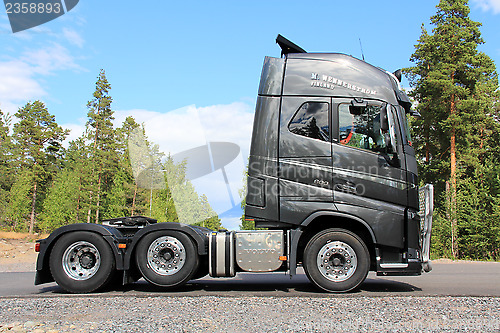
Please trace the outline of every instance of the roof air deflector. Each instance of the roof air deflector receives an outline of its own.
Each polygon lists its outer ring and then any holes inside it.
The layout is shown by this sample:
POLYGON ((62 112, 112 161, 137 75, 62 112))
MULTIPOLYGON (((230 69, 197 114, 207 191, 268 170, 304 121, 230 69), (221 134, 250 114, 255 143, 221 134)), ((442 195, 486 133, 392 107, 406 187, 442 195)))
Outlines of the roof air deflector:
POLYGON ((282 36, 279 33, 276 39, 276 43, 280 46, 281 50, 281 56, 286 55, 290 53, 307 53, 306 51, 294 43, 282 36))

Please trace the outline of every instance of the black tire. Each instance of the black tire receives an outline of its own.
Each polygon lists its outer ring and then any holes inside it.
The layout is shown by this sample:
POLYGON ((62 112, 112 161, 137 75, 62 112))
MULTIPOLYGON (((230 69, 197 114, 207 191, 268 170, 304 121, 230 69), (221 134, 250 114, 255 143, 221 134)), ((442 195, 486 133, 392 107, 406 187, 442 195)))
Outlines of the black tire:
POLYGON ((304 253, 304 269, 309 279, 318 287, 329 292, 346 292, 355 289, 365 280, 369 270, 370 265, 369 252, 364 242, 355 234, 347 230, 341 229, 329 229, 323 231, 312 237, 306 246, 304 253))
POLYGON ((71 293, 87 293, 95 291, 103 287, 113 278, 115 271, 115 259, 112 250, 106 241, 101 235, 90 232, 80 231, 67 233, 57 240, 50 254, 50 270, 53 277, 59 286, 71 293))
POLYGON ((137 266, 142 275, 148 282, 162 287, 173 288, 184 284, 190 280, 198 269, 199 264, 199 260, 195 245, 189 236, 183 233, 169 230, 163 230, 150 233, 146 235, 142 238, 137 246, 135 253, 135 258, 137 266))

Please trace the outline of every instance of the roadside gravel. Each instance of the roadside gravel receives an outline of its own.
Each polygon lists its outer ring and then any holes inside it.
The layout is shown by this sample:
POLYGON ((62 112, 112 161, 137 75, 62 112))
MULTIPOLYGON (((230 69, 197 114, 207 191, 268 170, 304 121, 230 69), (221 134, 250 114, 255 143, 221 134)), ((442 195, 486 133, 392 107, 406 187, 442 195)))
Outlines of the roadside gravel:
MULTIPOLYGON (((500 298, 484 297, 355 297, 348 294, 323 297, 248 297, 184 296, 179 297, 163 296, 111 296, 103 294, 94 294, 86 296, 69 295, 20 298, 16 297, 0 298, 0 332, 24 332, 45 333, 68 332, 275 332, 500 332, 500 298)), ((31 240, 0 239, 0 272, 25 272, 34 270, 36 257, 31 240)))
POLYGON ((500 298, 438 297, 354 297, 342 296, 321 298, 299 297, 290 298, 272 297, 215 297, 211 296, 195 297, 105 297, 95 295, 86 297, 79 296, 31 298, 0 298, 0 331, 41 332, 253 332, 399 332, 500 332, 500 298))

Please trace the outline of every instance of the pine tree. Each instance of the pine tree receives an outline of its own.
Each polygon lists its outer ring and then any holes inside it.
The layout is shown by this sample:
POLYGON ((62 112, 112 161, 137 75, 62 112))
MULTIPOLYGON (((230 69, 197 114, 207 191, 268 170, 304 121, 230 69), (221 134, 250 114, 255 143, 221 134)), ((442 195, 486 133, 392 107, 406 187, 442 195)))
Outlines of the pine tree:
MULTIPOLYGON (((47 182, 56 170, 56 166, 59 162, 60 153, 63 148, 61 144, 64 139, 69 132, 61 128, 56 122, 54 116, 50 114, 43 103, 39 101, 27 103, 24 107, 19 109, 15 115, 20 121, 14 125, 14 139, 19 150, 19 164, 23 170, 28 170, 31 175, 31 196, 29 226, 29 232, 33 233, 35 224, 38 200, 40 193, 42 193, 47 182)), ((20 173, 20 176, 26 177, 26 173, 20 173)))
MULTIPOLYGON (((498 79, 494 64, 488 56, 478 51, 477 46, 483 43, 479 29, 481 24, 468 18, 470 11, 467 0, 441 0, 437 7, 437 13, 430 18, 434 27, 431 35, 422 26, 422 33, 411 59, 416 65, 408 70, 413 97, 418 101, 418 109, 423 119, 414 122, 416 134, 415 138, 417 153, 421 156, 420 165, 422 180, 435 183, 439 199, 437 213, 443 215, 435 221, 450 222, 451 253, 453 257, 459 257, 460 231, 459 222, 465 223, 466 213, 460 203, 460 190, 472 184, 467 179, 478 176, 473 171, 490 156, 492 151, 487 139, 488 131, 496 131, 492 114, 495 104, 498 99, 498 79)), ((485 192, 488 187, 482 187, 485 192)), ((437 228, 443 231, 447 228, 437 228)))
POLYGON ((92 220, 98 223, 100 219, 101 205, 103 201, 103 195, 111 185, 113 174, 116 170, 118 161, 115 139, 116 134, 112 122, 114 113, 111 108, 112 99, 109 93, 111 87, 106 77, 104 70, 101 70, 96 83, 96 88, 92 98, 87 104, 89 118, 86 128, 86 137, 89 143, 90 153, 89 160, 91 168, 89 191, 89 200, 87 214, 87 221, 89 224, 92 220), (93 211, 95 215, 93 220, 92 217, 93 211))
MULTIPOLYGON (((120 128, 117 129, 117 136, 118 150, 120 157, 119 167, 123 174, 116 174, 115 177, 119 177, 120 181, 114 180, 114 186, 117 186, 117 191, 123 191, 125 197, 121 199, 111 193, 113 199, 120 200, 120 202, 115 204, 119 206, 122 206, 125 201, 126 205, 125 212, 124 214, 130 216, 146 214, 146 195, 145 190, 140 188, 138 183, 134 175, 130 158, 130 150, 129 145, 134 145, 132 137, 136 132, 144 136, 144 128, 136 122, 134 118, 130 116, 125 119, 125 120, 120 128)), ((110 199, 108 205, 115 205, 110 199)), ((113 214, 110 210, 107 215, 111 215, 113 214)), ((116 211, 114 207, 112 211, 116 211)))

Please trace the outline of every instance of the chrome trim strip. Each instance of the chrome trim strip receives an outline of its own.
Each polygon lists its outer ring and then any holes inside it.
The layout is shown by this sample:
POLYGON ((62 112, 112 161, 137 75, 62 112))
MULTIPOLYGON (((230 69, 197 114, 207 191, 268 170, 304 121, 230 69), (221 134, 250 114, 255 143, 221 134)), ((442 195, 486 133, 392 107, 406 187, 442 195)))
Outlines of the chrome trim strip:
POLYGON ((383 263, 385 264, 380 264, 380 267, 383 268, 407 268, 408 266, 408 264, 406 263, 383 263))

